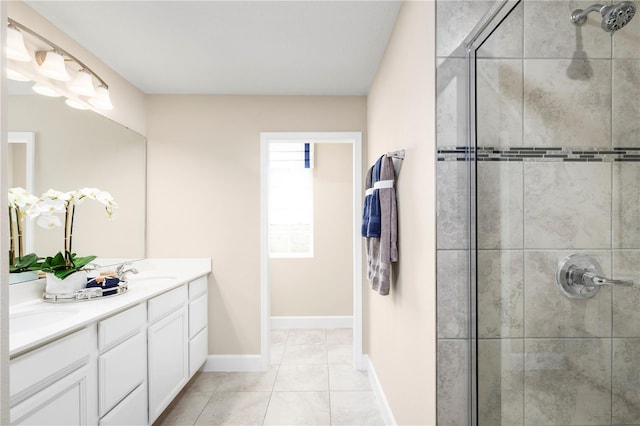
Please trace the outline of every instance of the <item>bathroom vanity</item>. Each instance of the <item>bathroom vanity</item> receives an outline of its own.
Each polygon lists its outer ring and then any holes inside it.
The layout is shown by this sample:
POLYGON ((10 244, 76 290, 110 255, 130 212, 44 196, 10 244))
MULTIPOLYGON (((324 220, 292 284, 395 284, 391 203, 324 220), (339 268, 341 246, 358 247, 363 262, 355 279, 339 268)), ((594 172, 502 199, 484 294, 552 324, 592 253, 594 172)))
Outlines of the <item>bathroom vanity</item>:
POLYGON ((143 425, 152 424, 205 362, 208 354, 207 311, 208 274, 211 270, 210 259, 155 260, 148 259, 133 264, 141 273, 128 276, 129 291, 121 295, 83 302, 54 304, 35 299, 43 284, 38 282, 21 284, 22 289, 16 289, 10 313, 10 415, 12 424, 143 425))

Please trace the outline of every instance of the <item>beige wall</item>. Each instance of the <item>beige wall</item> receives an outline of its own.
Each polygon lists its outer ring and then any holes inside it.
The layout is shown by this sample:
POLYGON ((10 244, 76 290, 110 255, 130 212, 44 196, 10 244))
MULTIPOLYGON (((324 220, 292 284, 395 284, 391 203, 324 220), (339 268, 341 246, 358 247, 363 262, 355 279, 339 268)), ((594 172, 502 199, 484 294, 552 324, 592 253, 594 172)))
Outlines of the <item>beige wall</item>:
POLYGON ((367 341, 365 351, 369 354, 398 424, 435 425, 436 352, 435 319, 436 300, 435 287, 435 60, 435 2, 404 2, 389 44, 368 97, 368 164, 372 163, 379 154, 404 147, 406 154, 397 182, 397 190, 399 222, 399 262, 395 270, 396 282, 388 296, 382 297, 369 290, 365 314, 367 341))
POLYGON ((147 97, 148 113, 148 257, 211 257, 213 266, 209 297, 209 353, 214 354, 259 354, 260 347, 260 132, 305 131, 364 131, 366 124, 366 101, 365 97, 261 96, 154 95, 147 97))
POLYGON ((271 316, 351 316, 353 301, 353 283, 352 251, 353 247, 352 152, 352 144, 315 143, 315 163, 313 171, 314 211, 314 258, 273 258, 269 261, 271 293, 271 316))
POLYGON ((146 135, 145 110, 145 99, 143 93, 82 46, 82 40, 76 41, 68 36, 20 0, 12 0, 8 2, 8 16, 58 45, 79 59, 99 75, 109 86, 110 97, 115 109, 111 111, 100 111, 101 114, 143 135, 146 135))

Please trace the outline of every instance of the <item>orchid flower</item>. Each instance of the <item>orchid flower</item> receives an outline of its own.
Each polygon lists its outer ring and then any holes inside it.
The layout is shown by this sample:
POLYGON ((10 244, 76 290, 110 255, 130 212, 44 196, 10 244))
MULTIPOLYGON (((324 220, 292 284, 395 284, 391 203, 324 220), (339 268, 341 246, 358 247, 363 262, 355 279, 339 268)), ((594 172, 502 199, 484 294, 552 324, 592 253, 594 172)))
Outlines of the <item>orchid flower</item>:
POLYGON ((62 223, 59 217, 58 216, 50 215, 42 215, 38 217, 37 223, 40 227, 48 229, 51 229, 57 227, 61 227, 62 223))
POLYGON ((26 214, 37 204, 38 199, 23 188, 18 187, 8 189, 9 224, 10 244, 9 256, 10 260, 10 266, 13 267, 15 261, 23 258, 23 246, 22 242, 23 238, 21 224, 26 214), (16 258, 15 241, 14 229, 17 236, 17 243, 18 249, 16 258))
POLYGON ((73 228, 75 211, 76 205, 80 205, 87 199, 95 200, 106 206, 107 217, 111 218, 113 214, 113 210, 117 208, 117 204, 111 194, 96 188, 85 187, 75 191, 63 192, 51 189, 44 193, 31 209, 27 212, 31 218, 37 218, 37 224, 44 228, 50 229, 64 226, 65 233, 64 238, 64 245, 65 249, 64 254, 66 260, 71 264, 73 228), (56 213, 65 214, 64 225, 59 217, 55 215, 56 213))

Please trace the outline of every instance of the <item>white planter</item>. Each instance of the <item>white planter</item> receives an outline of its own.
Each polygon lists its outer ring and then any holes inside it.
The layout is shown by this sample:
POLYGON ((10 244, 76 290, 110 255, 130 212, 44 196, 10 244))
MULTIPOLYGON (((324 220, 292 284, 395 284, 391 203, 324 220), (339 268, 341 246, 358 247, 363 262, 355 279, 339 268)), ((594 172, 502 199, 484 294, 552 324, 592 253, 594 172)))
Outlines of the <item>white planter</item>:
POLYGON ((60 279, 52 273, 46 273, 46 283, 45 292, 52 294, 74 293, 80 290, 86 288, 87 282, 87 271, 79 271, 70 275, 64 279, 60 279))

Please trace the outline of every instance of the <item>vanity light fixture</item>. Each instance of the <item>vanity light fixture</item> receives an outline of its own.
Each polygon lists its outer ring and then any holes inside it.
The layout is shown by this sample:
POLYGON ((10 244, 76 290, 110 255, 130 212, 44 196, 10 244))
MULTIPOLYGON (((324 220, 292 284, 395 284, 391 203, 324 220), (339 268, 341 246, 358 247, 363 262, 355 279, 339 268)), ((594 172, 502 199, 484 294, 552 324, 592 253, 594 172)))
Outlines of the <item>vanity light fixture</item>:
POLYGON ((25 46, 24 39, 22 32, 13 25, 11 23, 7 29, 7 57, 14 60, 24 62, 28 62, 32 60, 32 58, 25 46))
POLYGON ((110 100, 108 88, 102 85, 96 88, 96 95, 90 99, 89 98, 89 103, 93 106, 98 109, 108 110, 112 110, 113 106, 110 100))
POLYGON ((69 99, 69 98, 65 100, 65 103, 69 106, 73 108, 81 110, 86 110, 90 108, 85 104, 78 101, 74 99, 69 99))
POLYGON ((16 81, 30 81, 30 79, 19 72, 14 70, 10 68, 7 68, 7 78, 16 81))
POLYGON ((9 78, 18 79, 22 76, 23 81, 34 80, 36 83, 32 89, 38 93, 48 96, 64 96, 68 98, 67 105, 81 109, 88 109, 92 107, 99 110, 112 110, 113 106, 110 99, 108 86, 105 81, 81 61, 59 46, 25 26, 9 18, 8 23, 7 36, 9 67, 9 78), (34 58, 37 64, 35 68, 30 64, 24 63, 34 58))
POLYGON ((49 97, 59 97, 63 96, 60 93, 50 86, 39 83, 35 83, 33 87, 32 88, 33 91, 39 94, 49 97))
POLYGON ((43 75, 52 79, 60 81, 68 81, 72 79, 66 69, 64 56, 56 51, 36 51, 36 60, 39 65, 38 72, 43 75))
POLYGON ((69 85, 69 89, 76 94, 84 96, 93 97, 96 95, 96 91, 93 85, 92 77, 86 70, 82 69, 83 70, 78 71, 76 75, 70 83, 69 85))

